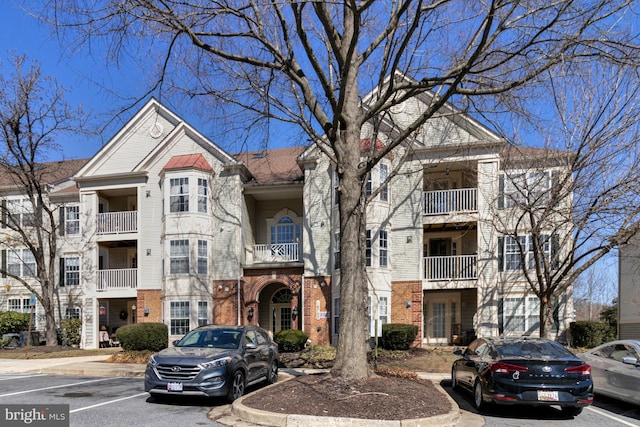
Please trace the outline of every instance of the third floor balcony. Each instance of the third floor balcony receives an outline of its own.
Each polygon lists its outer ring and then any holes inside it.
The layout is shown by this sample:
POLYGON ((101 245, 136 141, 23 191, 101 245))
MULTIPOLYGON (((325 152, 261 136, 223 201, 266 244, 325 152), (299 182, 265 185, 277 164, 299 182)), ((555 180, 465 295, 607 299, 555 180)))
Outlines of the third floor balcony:
POLYGON ((460 255, 456 256, 432 256, 423 258, 423 265, 424 279, 431 281, 454 280, 470 280, 477 279, 477 255, 460 255))
POLYGON ((300 262, 300 247, 299 243, 280 243, 276 244, 256 244, 247 250, 247 262, 252 264, 263 263, 283 263, 300 262))

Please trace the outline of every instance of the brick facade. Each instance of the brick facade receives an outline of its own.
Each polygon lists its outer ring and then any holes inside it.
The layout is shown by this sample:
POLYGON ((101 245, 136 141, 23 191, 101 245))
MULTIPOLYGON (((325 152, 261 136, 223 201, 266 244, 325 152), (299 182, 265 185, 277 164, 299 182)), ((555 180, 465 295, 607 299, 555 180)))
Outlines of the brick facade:
POLYGON ((137 295, 136 308, 137 306, 136 315, 136 323, 155 322, 163 322, 162 297, 162 290, 138 290, 137 295), (148 309, 148 314, 145 314, 145 309, 148 309))
POLYGON ((422 285, 420 281, 399 281, 392 283, 391 323, 397 323, 412 324, 418 327, 418 333, 413 345, 418 347, 421 346, 423 333, 422 316, 423 293, 422 289, 422 285))

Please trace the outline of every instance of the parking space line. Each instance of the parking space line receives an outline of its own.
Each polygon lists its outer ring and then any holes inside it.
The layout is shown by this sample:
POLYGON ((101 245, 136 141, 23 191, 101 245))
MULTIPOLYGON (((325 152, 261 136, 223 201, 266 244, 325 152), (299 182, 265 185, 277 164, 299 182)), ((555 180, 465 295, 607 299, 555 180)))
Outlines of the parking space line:
POLYGON ((48 375, 46 374, 33 374, 31 375, 18 375, 7 377, 1 377, 0 380, 1 381, 26 378, 40 377, 48 375))
POLYGON ((138 397, 145 395, 149 395, 147 394, 149 393, 145 392, 141 393, 130 396, 117 399, 100 403, 97 404, 71 410, 70 413, 75 413, 81 411, 98 407, 119 402, 125 400, 138 397))
POLYGON ((609 418, 627 426, 636 427, 638 426, 638 424, 632 423, 624 420, 620 418, 614 416, 606 412, 596 409, 592 406, 587 406, 586 409, 594 412, 601 416, 609 418))
POLYGON ((113 378, 103 378, 99 379, 91 380, 74 383, 60 385, 41 388, 38 389, 26 390, 18 392, 8 393, 4 394, 0 394, 0 397, 14 396, 17 395, 24 394, 41 391, 60 388, 71 387, 73 386, 110 380, 113 380, 113 378))

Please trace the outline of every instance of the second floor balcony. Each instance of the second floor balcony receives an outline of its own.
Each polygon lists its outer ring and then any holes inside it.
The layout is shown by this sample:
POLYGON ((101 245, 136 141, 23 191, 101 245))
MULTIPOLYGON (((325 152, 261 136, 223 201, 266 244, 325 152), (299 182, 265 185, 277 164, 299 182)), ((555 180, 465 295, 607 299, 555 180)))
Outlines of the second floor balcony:
POLYGON ((437 215, 457 213, 470 213, 477 212, 477 188, 463 188, 461 189, 427 191, 423 192, 423 215, 437 215))
POLYGON ((470 280, 477 279, 477 255, 461 255, 457 256, 435 256, 423 258, 423 263, 424 279, 431 281, 448 280, 470 280))
POLYGON ((137 211, 121 211, 119 212, 114 212, 98 213, 97 218, 97 233, 98 235, 132 233, 137 232, 137 211))
POLYGON ((137 289, 137 268, 127 268, 125 269, 108 269, 98 270, 97 285, 97 292, 103 292, 117 290, 137 289))
POLYGON ((274 263, 293 262, 297 262, 300 260, 299 243, 279 243, 277 244, 257 244, 253 246, 253 250, 252 263, 274 263))

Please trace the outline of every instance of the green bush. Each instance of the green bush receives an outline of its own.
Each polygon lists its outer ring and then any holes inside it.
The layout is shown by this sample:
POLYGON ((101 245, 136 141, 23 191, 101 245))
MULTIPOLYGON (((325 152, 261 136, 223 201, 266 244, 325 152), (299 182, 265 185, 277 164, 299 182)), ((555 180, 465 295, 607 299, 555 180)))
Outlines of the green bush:
POLYGON ((591 348, 616 339, 616 333, 615 328, 607 323, 588 321, 578 321, 570 323, 570 329, 573 347, 584 347, 591 348))
POLYGON ((274 335, 274 341, 277 343, 279 351, 284 353, 301 351, 305 346, 309 335, 300 330, 286 329, 288 330, 281 330, 274 335))
POLYGON ((81 340, 82 321, 79 319, 72 318, 74 319, 65 319, 60 322, 60 335, 59 339, 62 344, 69 345, 79 345, 81 340))
POLYGON ((407 324, 395 324, 391 323, 382 325, 382 335, 380 344, 383 349, 392 350, 407 350, 410 348, 418 333, 418 326, 407 324))
POLYGON ((30 317, 28 313, 23 313, 12 311, 5 312, 0 312, 0 336, 3 334, 13 333, 17 333, 28 330, 29 322, 30 317))
POLYGON ((148 350, 156 352, 168 347, 168 326, 162 323, 136 323, 118 328, 116 332, 118 339, 123 350, 128 351, 139 351, 148 350))

